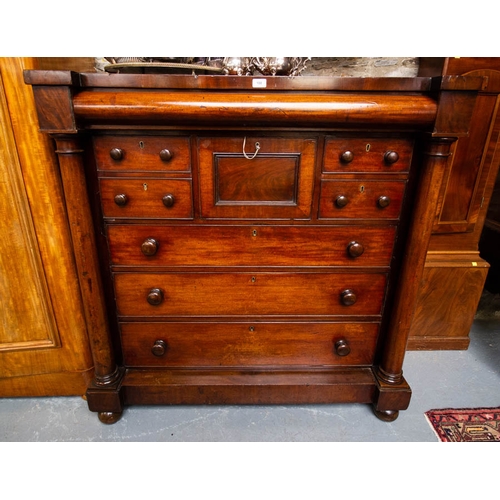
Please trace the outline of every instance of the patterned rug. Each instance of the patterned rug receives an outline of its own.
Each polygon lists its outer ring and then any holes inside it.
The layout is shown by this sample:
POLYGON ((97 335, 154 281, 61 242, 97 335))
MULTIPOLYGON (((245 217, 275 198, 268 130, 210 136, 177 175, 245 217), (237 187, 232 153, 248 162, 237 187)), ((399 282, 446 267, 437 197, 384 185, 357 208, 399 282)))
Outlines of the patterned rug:
POLYGON ((466 409, 436 409, 425 412, 426 418, 440 441, 445 442, 500 442, 500 408, 470 408, 466 409))

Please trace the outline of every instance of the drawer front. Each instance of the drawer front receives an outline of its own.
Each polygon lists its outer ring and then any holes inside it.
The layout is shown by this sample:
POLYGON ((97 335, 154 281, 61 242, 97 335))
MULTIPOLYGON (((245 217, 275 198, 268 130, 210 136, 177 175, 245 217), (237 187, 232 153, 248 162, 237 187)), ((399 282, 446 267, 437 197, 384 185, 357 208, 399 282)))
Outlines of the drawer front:
POLYGON ((358 219, 399 219, 403 200, 406 188, 406 181, 339 180, 323 180, 321 186, 319 218, 358 219))
POLYGON ((386 274, 377 273, 196 273, 177 273, 146 274, 138 273, 115 273, 114 278, 118 316, 236 316, 259 315, 284 316, 380 315, 385 294, 386 274))
POLYGON ((212 218, 234 218, 238 219, 267 218, 289 218, 306 219, 310 218, 314 178, 314 170, 316 150, 316 140, 308 138, 252 137, 240 137, 236 138, 199 138, 199 166, 201 181, 201 209, 203 217, 212 218))
POLYGON ((141 226, 114 225, 107 227, 112 265, 164 266, 291 266, 295 267, 328 266, 389 266, 393 249, 393 244, 396 230, 395 226, 372 227, 340 226, 335 227, 325 226, 222 226, 200 225, 166 227, 162 226, 141 226))
POLYGON ((369 365, 373 360, 379 328, 378 323, 183 323, 124 323, 120 324, 122 345, 125 365, 131 367, 204 367, 273 366, 302 365, 312 366, 369 365))
POLYGON ((350 173, 362 172, 385 173, 407 172, 410 166, 413 147, 413 142, 409 140, 396 138, 357 138, 347 137, 345 138, 331 138, 326 140, 323 167, 323 172, 350 173))
POLYGON ((189 139, 184 137, 154 136, 103 136, 94 138, 94 149, 98 170, 140 172, 150 171, 165 172, 175 171, 184 172, 191 170, 189 139))
POLYGON ((193 219, 192 185, 190 180, 170 179, 155 179, 135 178, 131 179, 121 178, 101 178, 99 182, 104 216, 112 218, 155 218, 178 219, 193 219))

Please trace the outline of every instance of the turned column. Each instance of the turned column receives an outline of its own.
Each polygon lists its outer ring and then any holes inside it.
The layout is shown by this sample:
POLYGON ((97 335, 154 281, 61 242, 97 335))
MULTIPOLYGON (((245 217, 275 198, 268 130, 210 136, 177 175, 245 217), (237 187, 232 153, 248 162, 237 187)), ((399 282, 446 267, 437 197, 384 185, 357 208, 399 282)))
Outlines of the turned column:
POLYGON ((389 325, 383 354, 378 370, 378 377, 384 382, 391 385, 396 385, 404 382, 402 369, 412 318, 415 309, 417 296, 423 274, 426 255, 436 214, 436 208, 445 170, 446 165, 451 155, 451 147, 456 138, 446 137, 430 138, 424 145, 422 163, 420 167, 418 186, 413 207, 408 236, 394 302, 393 311, 389 325))
POLYGON ((120 375, 115 361, 109 333, 109 328, 95 238, 94 228, 90 208, 84 169, 83 157, 79 137, 75 135, 53 135, 56 145, 62 181, 64 187, 65 199, 81 293, 82 295, 89 339, 95 368, 93 382, 95 386, 107 386, 113 384, 118 380, 120 375))

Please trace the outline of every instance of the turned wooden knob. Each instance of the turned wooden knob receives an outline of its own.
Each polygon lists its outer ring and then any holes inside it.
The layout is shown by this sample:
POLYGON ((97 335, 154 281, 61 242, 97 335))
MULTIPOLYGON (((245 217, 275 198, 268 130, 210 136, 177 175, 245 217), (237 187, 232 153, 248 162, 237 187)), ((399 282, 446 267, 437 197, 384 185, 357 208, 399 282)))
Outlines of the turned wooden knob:
POLYGON ((167 194, 163 196, 162 201, 165 206, 165 207, 169 208, 173 206, 175 201, 175 199, 173 195, 171 194, 167 194))
POLYGON ((350 151, 346 151, 342 153, 341 152, 340 159, 341 162, 346 164, 352 162, 354 158, 354 153, 350 151))
POLYGON ((351 350, 349 345, 346 340, 342 339, 335 343, 334 348, 337 355, 342 356, 346 356, 350 354, 351 350))
POLYGON ((154 344, 151 349, 152 354, 159 357, 164 355, 167 349, 167 343, 163 340, 156 340, 154 344))
POLYGON ((173 155, 168 149, 164 149, 160 151, 159 155, 161 160, 165 162, 167 162, 171 160, 173 156, 173 155))
POLYGON ((358 242, 354 241, 353 241, 348 244, 347 249, 349 256, 356 258, 362 255, 364 251, 364 249, 363 245, 358 242))
POLYGON ((354 305, 357 299, 356 295, 353 290, 348 289, 344 290, 341 294, 341 301, 343 305, 349 306, 354 305))
POLYGON ((378 206, 381 208, 386 208, 390 203, 390 198, 387 196, 380 196, 377 201, 378 206))
POLYGON ((148 238, 143 241, 143 242, 141 246, 141 250, 144 255, 148 256, 152 256, 156 254, 158 250, 159 246, 159 242, 156 239, 152 238, 148 238))
POLYGON ((384 155, 384 160, 387 164, 391 165, 395 163, 399 160, 399 155, 396 151, 392 151, 391 149, 391 151, 387 151, 384 155))
POLYGON ((114 197, 114 201, 116 205, 120 206, 124 206, 127 204, 128 200, 126 194, 118 194, 114 197))
POLYGON ((149 291, 149 292, 147 296, 147 300, 149 304, 156 306, 162 303, 164 298, 162 290, 158 288, 154 288, 149 291))
POLYGON ((349 202, 348 198, 344 195, 340 195, 335 199, 335 203, 338 208, 342 208, 346 206, 349 202))
POLYGON ((110 150, 110 155, 112 159, 117 161, 122 160, 124 156, 124 152, 122 149, 118 148, 114 148, 110 150))

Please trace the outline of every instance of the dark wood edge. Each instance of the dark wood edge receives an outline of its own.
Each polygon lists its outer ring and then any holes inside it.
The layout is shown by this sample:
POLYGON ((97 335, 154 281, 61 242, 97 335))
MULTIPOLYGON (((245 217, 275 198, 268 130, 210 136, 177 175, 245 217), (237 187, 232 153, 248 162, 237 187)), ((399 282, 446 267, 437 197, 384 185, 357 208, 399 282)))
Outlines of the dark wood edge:
POLYGON ((221 90, 221 89, 247 91, 291 90, 346 91, 364 91, 423 92, 431 90, 432 84, 432 77, 345 77, 311 76, 290 77, 286 76, 259 76, 183 75, 145 74, 78 73, 71 71, 31 70, 24 70, 24 82, 31 85, 70 85, 85 88, 91 87, 106 88, 134 88, 151 89, 155 88, 221 90), (255 80, 265 80, 266 87, 257 87, 253 85, 255 80))
POLYGON ((53 86, 51 85, 62 86, 66 85, 75 86, 80 86, 80 74, 76 72, 70 71, 48 70, 23 70, 25 84, 36 85, 46 85, 53 86))

